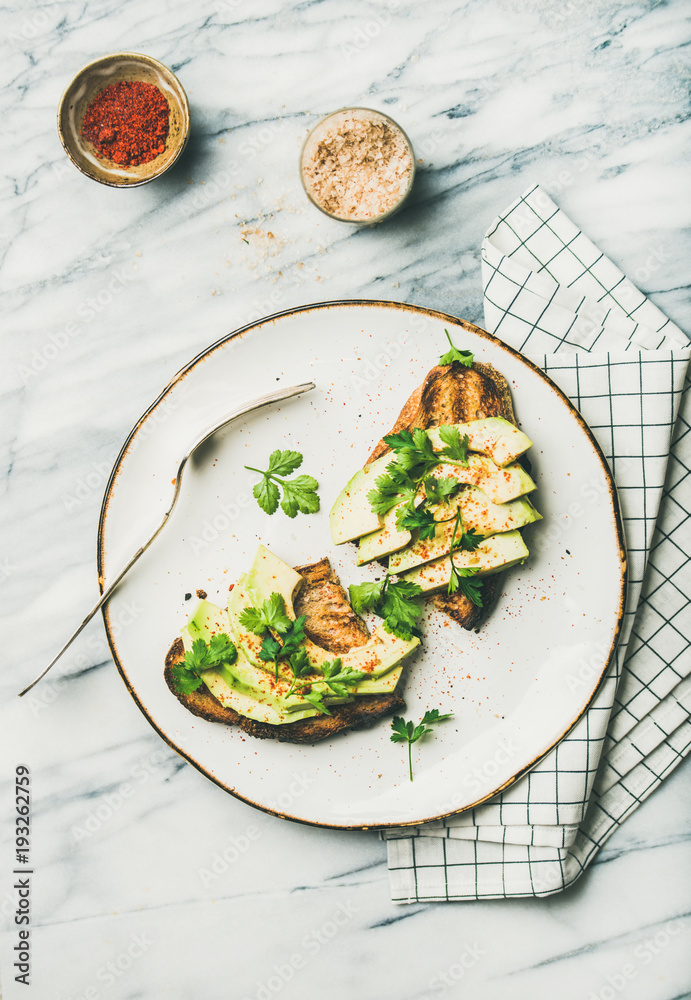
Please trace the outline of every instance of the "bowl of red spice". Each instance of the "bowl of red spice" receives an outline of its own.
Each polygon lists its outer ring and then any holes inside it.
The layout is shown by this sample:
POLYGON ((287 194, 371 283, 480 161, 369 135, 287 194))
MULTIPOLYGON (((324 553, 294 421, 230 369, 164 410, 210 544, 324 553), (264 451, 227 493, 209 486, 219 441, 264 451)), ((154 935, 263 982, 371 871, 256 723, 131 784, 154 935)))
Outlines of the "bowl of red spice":
POLYGON ((190 118, 188 101, 184 89, 172 71, 150 56, 137 53, 115 53, 91 62, 76 75, 63 94, 58 110, 58 134, 69 158, 87 176, 106 185, 121 187, 139 186, 166 172, 180 156, 188 139, 190 118))

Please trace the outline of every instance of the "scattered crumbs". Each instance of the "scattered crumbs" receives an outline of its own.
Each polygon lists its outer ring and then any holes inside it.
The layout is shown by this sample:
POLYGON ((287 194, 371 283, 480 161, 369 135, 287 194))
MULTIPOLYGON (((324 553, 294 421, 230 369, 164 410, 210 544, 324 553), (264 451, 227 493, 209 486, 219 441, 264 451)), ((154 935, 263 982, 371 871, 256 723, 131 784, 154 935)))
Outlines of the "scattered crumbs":
POLYGON ((197 597, 201 600, 205 600, 208 596, 206 591, 201 588, 200 588, 196 590, 196 592, 197 597))
POLYGON ((192 593, 186 593, 184 598, 186 602, 187 601, 190 600, 192 595, 190 594, 192 593))

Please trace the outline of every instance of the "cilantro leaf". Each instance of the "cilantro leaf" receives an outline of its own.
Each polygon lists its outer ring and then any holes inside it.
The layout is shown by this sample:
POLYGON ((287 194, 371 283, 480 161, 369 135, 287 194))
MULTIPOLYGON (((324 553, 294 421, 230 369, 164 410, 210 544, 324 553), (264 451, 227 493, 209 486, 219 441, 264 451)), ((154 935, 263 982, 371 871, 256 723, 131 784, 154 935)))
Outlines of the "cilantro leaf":
POLYGON ((451 425, 443 425, 438 428, 440 437, 447 447, 440 452, 440 456, 445 456, 457 462, 464 467, 468 467, 467 452, 470 437, 466 434, 461 438, 459 429, 451 425))
POLYGON ((375 479, 375 488, 368 493, 367 497, 374 512, 380 514, 385 514, 397 504, 404 500, 409 501, 415 498, 417 486, 406 471, 396 461, 392 461, 386 468, 383 474, 375 479))
POLYGON ((265 475, 264 475, 261 481, 253 486, 252 492, 262 510, 269 514, 274 514, 278 507, 280 494, 277 486, 265 475))
POLYGON ((448 365, 454 362, 458 362, 464 366, 469 368, 473 365, 474 356, 472 352, 460 350, 455 347, 447 330, 445 329, 445 333, 449 342, 451 349, 440 357, 439 361, 439 365, 448 365))
POLYGON ((471 529, 462 533, 459 547, 463 550, 469 551, 473 551, 481 544, 484 539, 483 535, 478 533, 471 529))
POLYGON ((400 528, 419 529, 419 539, 423 540, 434 537, 436 529, 436 522, 432 513, 428 510, 424 508, 417 509, 408 507, 403 507, 397 516, 397 523, 400 528))
POLYGON ((300 677, 312 672, 312 667, 307 654, 306 650, 303 648, 298 650, 290 656, 289 663, 294 675, 289 689, 286 694, 286 697, 290 696, 293 692, 300 677))
POLYGON ((239 620, 240 624, 257 635, 264 635, 269 627, 281 634, 286 632, 292 627, 292 622, 286 613, 284 599, 280 593, 273 592, 270 597, 264 600, 259 608, 251 607, 245 608, 241 614, 239 620))
POLYGON ((284 476, 288 475, 297 469, 302 464, 303 458, 302 454, 296 451, 284 450, 276 450, 269 456, 269 463, 267 473, 276 476, 284 476))
POLYGON ((253 488, 253 493, 260 507, 268 514, 274 514, 278 507, 281 487, 284 493, 280 506, 289 517, 294 518, 298 512, 311 513, 319 511, 320 502, 317 494, 318 482, 312 476, 302 475, 290 480, 283 478, 302 465, 303 457, 299 452, 287 450, 276 450, 270 454, 268 466, 266 470, 245 466, 249 471, 258 472, 263 477, 253 488))
POLYGON ((203 683, 200 676, 186 667, 184 663, 175 664, 171 669, 171 674, 174 685, 177 692, 183 695, 189 694, 196 690, 203 683))
POLYGON ((408 430, 404 430, 399 433, 385 436, 383 440, 389 445, 396 454, 397 463, 410 479, 418 479, 432 468, 440 463, 440 459, 434 451, 432 444, 425 430, 415 427, 412 432, 408 430))
POLYGON ((229 664, 235 663, 237 659, 237 648, 226 633, 221 633, 212 636, 208 645, 208 658, 212 665, 229 664))
POLYGON ((382 597, 382 591, 387 579, 377 582, 366 582, 359 584, 349 586, 349 592, 350 602, 356 614, 362 614, 363 612, 375 610, 382 597))
POLYGON ((264 637, 258 654, 260 659, 265 662, 278 662, 282 648, 281 644, 269 633, 264 637))
POLYGON ((482 581, 474 578, 479 571, 477 568, 459 568, 454 566, 448 586, 448 594, 456 593, 460 589, 461 593, 466 597, 474 604, 479 607, 483 606, 481 594, 482 581))
POLYGON ((303 694, 304 699, 311 703, 322 714, 331 716, 332 714, 323 702, 321 693, 311 691, 303 694))
POLYGON ((454 493, 460 488, 459 482, 452 477, 445 477, 437 478, 433 476, 429 476, 424 479, 425 496, 428 503, 435 504, 443 503, 454 493))
POLYGON ((281 650, 281 658, 288 657, 293 653, 297 651, 300 645, 305 639, 304 627, 306 620, 306 615, 301 615, 292 622, 289 630, 282 635, 283 644, 281 650))
POLYGON ((468 568, 460 568, 456 566, 454 559, 454 553, 457 548, 469 550, 477 548, 483 538, 473 531, 465 532, 463 528, 461 507, 457 512, 452 535, 449 554, 451 572, 447 589, 448 594, 456 593, 460 589, 462 594, 478 607, 482 607, 481 586, 481 581, 472 579, 479 571, 478 567, 468 568), (461 533, 459 543, 455 542, 460 528, 461 533))
POLYGON ((413 782, 412 759, 412 744, 416 742, 432 731, 430 727, 434 724, 453 717, 453 713, 441 714, 438 709, 426 711, 420 723, 416 725, 411 721, 406 721, 401 717, 394 717, 391 725, 392 733, 390 737, 391 741, 397 743, 408 742, 409 769, 410 779, 413 782))
POLYGON ((289 517, 294 518, 299 511, 306 514, 318 511, 320 504, 316 491, 318 487, 318 481, 309 475, 300 475, 296 479, 282 481, 283 491, 283 498, 281 502, 281 508, 289 517))
POLYGON ((422 589, 417 585, 402 580, 395 583, 389 583, 377 614, 384 618, 387 625, 393 630, 400 628, 409 631, 416 627, 416 621, 421 613, 421 607, 414 599, 422 593, 422 589))
POLYGON ((410 639, 416 632, 416 620, 421 613, 421 608, 414 599, 422 593, 420 586, 405 581, 391 582, 391 578, 387 576, 383 581, 353 585, 349 588, 351 603, 355 612, 372 611, 384 620, 384 628, 391 633, 405 639, 410 639))
POLYGON ((347 689, 357 684, 367 676, 362 672, 349 669, 342 669, 342 662, 340 658, 337 658, 332 661, 326 661, 321 664, 320 669, 329 688, 339 697, 348 697, 351 692, 347 689))
POLYGON ((191 650, 186 651, 184 660, 172 667, 171 672, 174 685, 179 694, 188 694, 198 689, 202 682, 200 674, 203 670, 211 669, 224 663, 231 664, 237 660, 237 649, 226 633, 220 633, 213 636, 208 644, 201 638, 194 639, 191 650))

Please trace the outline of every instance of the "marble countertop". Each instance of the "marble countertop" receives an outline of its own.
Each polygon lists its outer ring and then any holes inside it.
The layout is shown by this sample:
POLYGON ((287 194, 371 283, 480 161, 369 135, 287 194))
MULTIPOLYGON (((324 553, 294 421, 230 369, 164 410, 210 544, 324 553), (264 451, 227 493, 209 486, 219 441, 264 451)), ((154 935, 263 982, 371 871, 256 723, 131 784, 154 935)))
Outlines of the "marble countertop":
POLYGON ((436 308, 482 324, 479 244, 495 214, 536 181, 685 332, 691 332, 688 292, 688 25, 681 0, 619 4, 606 0, 448 0, 339 4, 335 0, 63 1, 0 10, 2 37, 2 359, 2 525, 0 567, 4 653, 2 674, 3 814, 9 815, 15 764, 31 766, 33 786, 32 986, 15 983, 12 867, 9 827, 2 836, 0 977, 3 1000, 156 1000, 266 1000, 271 997, 343 1000, 418 1000, 434 997, 666 1000, 685 996, 690 983, 688 900, 690 787, 684 765, 618 830, 577 885, 549 899, 396 907, 389 898, 384 845, 376 834, 318 830, 264 815, 223 792, 170 751, 138 711, 114 668, 100 620, 94 620, 49 678, 21 703, 15 693, 47 662, 96 596, 95 543, 101 501, 112 464, 133 424, 178 369, 210 343, 256 318, 297 305, 342 298, 391 299, 436 308), (54 126, 61 92, 83 63, 116 49, 147 52, 175 70, 190 98, 193 132, 182 160, 160 180, 127 192, 89 181, 66 159, 54 126), (295 168, 301 143, 318 116, 349 103, 371 106, 394 116, 410 135, 420 163, 415 188, 406 210, 378 228, 354 228, 329 220, 307 203, 295 168))

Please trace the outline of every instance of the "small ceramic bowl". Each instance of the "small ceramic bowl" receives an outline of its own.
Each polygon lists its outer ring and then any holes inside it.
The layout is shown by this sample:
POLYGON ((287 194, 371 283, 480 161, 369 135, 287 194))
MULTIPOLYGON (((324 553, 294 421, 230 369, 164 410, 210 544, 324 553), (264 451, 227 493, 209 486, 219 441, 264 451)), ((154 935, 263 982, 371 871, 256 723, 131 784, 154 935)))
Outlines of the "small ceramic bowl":
POLYGON ((64 92, 59 105, 57 124, 60 140, 70 159, 87 176, 106 185, 120 187, 137 186, 152 180, 167 171, 180 156, 188 140, 190 123, 189 105, 184 89, 176 77, 167 67, 148 55, 124 52, 106 55, 86 65, 75 77, 64 92), (82 123, 87 107, 105 87, 122 81, 138 81, 155 85, 163 94, 169 104, 169 131, 164 151, 149 162, 125 167, 105 158, 99 158, 92 143, 81 136, 82 123))
POLYGON ((321 212, 338 221, 369 225, 379 223, 399 210, 412 190, 415 176, 415 156, 411 141, 401 127, 387 115, 367 108, 352 107, 338 110, 321 119, 309 133, 303 145, 300 160, 300 177, 307 197, 321 212), (393 162, 382 157, 382 152, 375 142, 367 153, 368 160, 380 161, 379 168, 362 186, 363 200, 359 205, 350 204, 347 211, 345 202, 356 197, 351 186, 353 171, 363 166, 351 160, 345 146, 338 150, 332 143, 346 139, 352 126, 371 123, 393 137, 398 145, 399 176, 394 179, 394 185, 387 191, 386 186, 393 162), (334 195, 339 189, 344 196, 341 205, 334 195), (379 182, 381 186, 380 198, 375 195, 379 182), (326 157, 322 153, 324 141, 327 145, 326 157))

